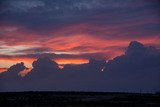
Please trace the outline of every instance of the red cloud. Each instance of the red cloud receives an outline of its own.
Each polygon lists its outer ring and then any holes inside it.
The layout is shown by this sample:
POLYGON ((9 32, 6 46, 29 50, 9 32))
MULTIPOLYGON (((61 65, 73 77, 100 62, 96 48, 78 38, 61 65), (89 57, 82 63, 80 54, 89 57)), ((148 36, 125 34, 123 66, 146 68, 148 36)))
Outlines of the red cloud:
MULTIPOLYGON (((92 57, 108 59, 114 58, 115 56, 120 55, 124 53, 124 47, 126 47, 129 42, 134 39, 139 41, 144 44, 150 44, 154 45, 159 46, 159 35, 157 35, 146 37, 145 36, 139 37, 135 36, 135 38, 131 38, 130 36, 126 38, 123 38, 122 34, 123 35, 131 34, 127 31, 124 31, 124 29, 121 29, 126 27, 129 25, 123 24, 125 25, 111 26, 105 25, 99 26, 95 24, 83 23, 79 23, 81 24, 72 24, 65 26, 62 27, 55 31, 47 33, 49 35, 41 35, 43 34, 33 32, 22 26, 7 24, 0 24, 1 31, 0 42, 2 44, 0 48, 0 53, 1 57, 0 60, 4 60, 8 62, 10 61, 13 62, 23 61, 24 62, 30 63, 38 57, 31 57, 27 55, 30 54, 35 54, 39 53, 41 54, 48 53, 52 53, 59 54, 59 56, 53 59, 57 59, 57 63, 63 64, 70 63, 84 63, 88 61, 88 59, 92 57), (13 50, 9 54, 13 57, 4 57, 4 53, 5 52, 6 55, 6 50, 4 52, 4 50, 4 46, 7 51, 13 50), (63 55, 60 57, 61 54, 69 54, 77 57, 73 57, 75 58, 66 56, 64 59, 63 55), (28 49, 23 48, 13 49, 11 49, 16 47, 17 46, 26 46, 27 48, 28 49), (22 52, 24 57, 19 57, 22 52), (92 56, 94 55, 92 54, 98 54, 96 55, 92 56)), ((131 25, 135 25, 133 22, 131 25)), ((0 63, 1 66, 3 64, 1 63, 0 63)), ((30 66, 32 65, 27 65, 30 66)))

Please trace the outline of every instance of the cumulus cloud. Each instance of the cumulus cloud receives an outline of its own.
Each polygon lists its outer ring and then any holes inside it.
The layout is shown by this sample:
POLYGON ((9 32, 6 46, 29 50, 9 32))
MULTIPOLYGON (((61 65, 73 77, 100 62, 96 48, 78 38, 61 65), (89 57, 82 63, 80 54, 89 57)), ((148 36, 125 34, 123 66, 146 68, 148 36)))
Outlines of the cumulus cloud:
POLYGON ((44 70, 47 71, 53 71, 51 70, 57 71, 58 69, 58 64, 50 59, 51 58, 43 57, 45 58, 40 58, 36 60, 38 61, 34 61, 32 64, 33 68, 33 71, 40 71, 44 72, 44 70))
POLYGON ((55 79, 57 79, 59 76, 59 72, 60 70, 57 63, 51 60, 50 58, 46 57, 43 57, 39 58, 35 61, 32 63, 32 67, 33 67, 31 71, 25 76, 24 75, 23 81, 25 81, 26 87, 31 87, 28 89, 34 90, 32 89, 37 90, 43 90, 48 89, 48 90, 53 88, 53 83, 54 85, 55 79))
MULTIPOLYGON (((127 48, 124 54, 106 62, 105 60, 100 60, 90 59, 88 63, 84 64, 75 65, 69 64, 71 65, 64 65, 64 68, 60 69, 57 63, 53 61, 49 58, 43 57, 38 59, 32 63, 33 67, 30 73, 29 73, 24 77, 20 79, 16 79, 14 83, 10 84, 10 81, 12 81, 15 79, 9 79, 6 83, 4 82, 2 86, 5 86, 0 89, 2 91, 20 90, 18 91, 31 90, 61 90, 65 91, 69 90, 94 91, 116 91, 139 92, 140 90, 143 92, 155 92, 160 91, 160 78, 159 80, 160 74, 160 55, 159 50, 151 46, 145 46, 139 42, 135 41, 132 41, 127 48)), ((23 62, 19 64, 15 65, 9 69, 17 71, 14 74, 24 69, 23 62), (17 68, 18 65, 18 70, 17 68)))
POLYGON ((6 69, 8 70, 0 74, 0 87, 1 85, 0 90, 6 90, 6 92, 8 88, 12 88, 12 89, 20 87, 21 79, 22 79, 20 75, 20 71, 21 72, 25 70, 27 70, 27 69, 24 64, 23 62, 19 63, 16 63, 18 64, 12 65, 10 68, 6 69))
POLYGON ((7 69, 7 71, 2 73, 3 76, 10 76, 8 77, 12 76, 10 77, 14 76, 18 76, 19 73, 24 70, 27 69, 24 64, 23 62, 19 63, 18 63, 14 65, 13 65, 7 69))
POLYGON ((144 68, 142 69, 147 69, 152 67, 153 68, 159 68, 160 60, 160 51, 154 47, 152 46, 145 47, 144 45, 136 41, 132 41, 129 45, 124 55, 120 56, 117 57, 112 60, 109 61, 107 66, 112 69, 122 70, 118 68, 120 67, 125 70, 126 68, 126 70, 131 69, 131 70, 134 69, 138 69, 138 68, 140 69, 144 68))
POLYGON ((124 55, 119 56, 115 58, 112 60, 108 61, 107 65, 106 63, 105 71, 107 71, 107 73, 106 74, 110 82, 111 81, 113 80, 110 78, 115 78, 114 83, 115 81, 114 85, 118 87, 123 90, 123 89, 130 90, 132 87, 132 89, 137 91, 143 89, 141 90, 150 91, 150 90, 159 91, 160 89, 160 78, 159 80, 160 74, 160 51, 155 48, 151 46, 149 46, 147 47, 140 43, 136 41, 132 41, 129 45, 124 55))

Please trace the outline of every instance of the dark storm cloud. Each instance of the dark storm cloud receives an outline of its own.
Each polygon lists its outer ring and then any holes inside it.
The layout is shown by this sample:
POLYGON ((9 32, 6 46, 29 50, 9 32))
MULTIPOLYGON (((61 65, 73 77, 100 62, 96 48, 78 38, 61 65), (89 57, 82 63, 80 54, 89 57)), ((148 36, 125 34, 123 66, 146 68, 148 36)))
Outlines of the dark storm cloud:
POLYGON ((26 68, 23 62, 19 63, 18 63, 14 65, 13 65, 7 69, 8 70, 0 74, 0 86, 1 84, 0 90, 8 89, 6 88, 8 87, 12 87, 13 90, 18 88, 19 87, 25 87, 25 84, 23 84, 22 77, 20 76, 20 72, 25 71, 23 70, 28 70, 27 66, 26 68))
MULTIPOLYGON (((129 89, 136 90, 140 89, 145 90, 160 90, 160 83, 159 85, 160 79, 159 80, 160 74, 160 51, 156 49, 157 48, 151 46, 147 46, 147 47, 140 43, 136 41, 132 41, 128 47, 124 55, 123 55, 116 57, 112 60, 108 61, 107 65, 106 63, 105 71, 109 72, 108 73, 106 76, 106 78, 116 78, 113 83, 115 85, 121 89, 129 89)), ((110 81, 110 80, 111 79, 107 80, 110 81)))
POLYGON ((49 58, 45 57, 41 58, 40 58, 33 62, 32 65, 33 69, 27 74, 27 78, 29 76, 30 78, 30 76, 35 79, 39 78, 39 79, 44 77, 45 76, 47 78, 52 78, 52 76, 56 73, 54 72, 59 72, 60 69, 59 68, 57 63, 53 61, 49 58))
POLYGON ((43 6, 45 5, 44 2, 43 2, 39 0, 13 0, 15 1, 11 0, 3 0, 5 1, 2 0, 1 5, 2 5, 1 9, 2 7, 2 12, 8 12, 6 11, 17 12, 27 12, 31 9, 43 6))
POLYGON ((16 77, 18 77, 18 73, 26 69, 27 69, 24 65, 24 63, 22 62, 20 63, 16 63, 18 64, 13 65, 7 69, 7 71, 2 73, 3 76, 7 76, 7 78, 16 77))
MULTIPOLYGON (((46 57, 38 59, 32 63, 33 67, 32 71, 28 75, 23 78, 19 79, 11 78, 7 79, 1 78, 3 80, 3 84, 1 80, 1 86, 0 91, 12 91, 37 90, 45 91, 48 90, 67 90, 72 91, 70 90, 83 91, 108 91, 125 92, 123 91, 132 92, 139 92, 140 89, 143 92, 155 92, 160 91, 160 83, 159 85, 160 79, 159 80, 160 72, 160 52, 156 48, 151 46, 147 46, 147 47, 140 43, 136 41, 132 41, 127 48, 125 54, 117 57, 111 60, 106 63, 105 60, 98 60, 90 59, 89 63, 77 65, 65 65, 63 69, 59 69, 57 63, 46 57)), ((15 65, 10 68, 16 70, 16 73, 22 69, 24 69, 23 63, 19 63, 21 64, 15 65), (18 70, 16 69, 18 65, 18 70)))
MULTIPOLYGON (((120 1, 114 0, 110 1, 102 0, 60 0, 62 1, 56 0, 13 0, 15 1, 10 0, 6 0, 1 3, 0 19, 4 22, 8 22, 25 26, 26 28, 27 29, 33 32, 47 34, 52 31, 56 31, 56 30, 66 26, 78 23, 90 23, 101 26, 103 24, 111 26, 120 26, 128 21, 132 23, 140 22, 146 20, 145 24, 150 22, 148 21, 160 20, 158 19, 159 13, 159 1, 157 0, 151 1, 153 0, 128 0, 120 1)), ((139 36, 147 34, 148 33, 144 33, 148 30, 144 29, 142 24, 141 35, 139 35, 139 36)), ((154 26, 155 30, 150 33, 158 32, 157 28, 160 28, 154 26)), ((134 31, 138 30, 137 28, 133 27, 131 32, 134 31)), ((93 34, 94 34, 98 32, 94 30, 96 29, 92 29, 93 34)), ((101 35, 105 37, 106 35, 102 33, 101 35)), ((125 28, 121 30, 124 32, 125 28)), ((152 24, 154 23, 150 23, 152 27, 152 24)), ((126 37, 129 35, 125 36, 126 37)))
POLYGON ((145 70, 149 68, 150 69, 158 69, 156 70, 160 69, 160 51, 154 47, 152 46, 145 47, 144 45, 136 41, 132 41, 134 42, 131 42, 126 51, 125 54, 114 58, 113 60, 108 61, 108 63, 106 68, 109 69, 111 68, 111 72, 112 70, 119 71, 117 70, 122 71, 132 71, 137 72, 133 70, 136 70, 143 69, 145 73, 145 70))

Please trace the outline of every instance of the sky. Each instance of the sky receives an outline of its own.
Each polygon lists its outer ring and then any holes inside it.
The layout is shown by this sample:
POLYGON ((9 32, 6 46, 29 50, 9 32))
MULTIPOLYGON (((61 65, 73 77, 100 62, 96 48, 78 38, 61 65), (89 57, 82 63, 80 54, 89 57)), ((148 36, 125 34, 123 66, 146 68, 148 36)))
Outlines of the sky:
POLYGON ((70 63, 75 64, 87 63, 90 58, 103 59, 108 60, 113 58, 119 55, 124 54, 125 47, 133 40, 137 40, 146 45, 152 45, 156 47, 156 48, 160 48, 160 14, 159 10, 160 8, 160 4, 159 0, 122 0, 124 1, 116 0, 1 0, 0 3, 0 68, 7 68, 14 64, 18 62, 24 62, 27 67, 32 68, 31 63, 39 57, 47 56, 51 58, 61 65, 70 63))
POLYGON ((0 78, 0 91, 53 90, 65 90, 110 91, 132 91, 137 92, 141 89, 145 92, 155 92, 160 91, 160 44, 160 0, 0 0, 0 78))

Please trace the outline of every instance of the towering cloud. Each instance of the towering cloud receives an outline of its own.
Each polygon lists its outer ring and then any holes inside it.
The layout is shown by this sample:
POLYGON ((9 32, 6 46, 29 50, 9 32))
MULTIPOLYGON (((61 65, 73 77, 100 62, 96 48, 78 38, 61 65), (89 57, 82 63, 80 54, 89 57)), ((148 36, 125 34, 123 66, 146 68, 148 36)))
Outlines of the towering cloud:
POLYGON ((24 63, 22 62, 20 63, 16 63, 18 64, 12 65, 9 69, 8 67, 7 71, 2 73, 2 75, 12 77, 13 76, 14 77, 18 76, 19 73, 24 70, 27 69, 24 65, 24 63))
POLYGON ((150 68, 148 69, 154 68, 159 69, 160 67, 160 51, 154 47, 150 46, 146 47, 142 44, 136 41, 132 41, 129 45, 124 55, 119 56, 115 58, 114 59, 109 61, 107 65, 107 69, 112 69, 119 70, 123 69, 124 71, 131 70, 136 69, 134 70, 142 69, 144 70, 150 68))
POLYGON ((40 58, 35 61, 32 63, 33 69, 32 68, 31 73, 30 71, 28 75, 33 77, 32 78, 36 79, 42 76, 46 76, 48 78, 47 76, 54 76, 54 73, 59 71, 59 68, 57 63, 53 61, 49 58, 47 57, 42 57, 44 58, 40 58))
POLYGON ((124 55, 119 56, 107 62, 106 69, 104 69, 108 72, 106 74, 108 78, 114 78, 115 84, 115 86, 119 87, 119 89, 124 90, 122 89, 128 90, 132 90, 139 91, 137 90, 152 91, 159 91, 160 89, 160 54, 159 50, 155 49, 156 48, 149 46, 150 47, 146 47, 142 44, 136 41, 132 41, 129 45, 124 55))
POLYGON ((32 64, 33 68, 33 71, 44 71, 42 70, 48 71, 55 70, 55 72, 58 68, 58 64, 57 63, 53 61, 49 58, 45 57, 47 58, 43 57, 45 58, 40 58, 36 60, 38 61, 34 61, 32 64))
MULTIPOLYGON (((94 91, 125 91, 140 92, 140 90, 143 92, 155 92, 160 91, 160 51, 153 47, 149 46, 145 46, 139 42, 135 41, 131 41, 124 54, 125 55, 118 56, 111 60, 107 62, 105 60, 101 60, 89 59, 89 63, 76 65, 72 64, 64 65, 64 68, 60 69, 57 63, 46 57, 40 58, 32 63, 33 68, 30 73, 28 73, 25 77, 21 78, 16 77, 16 78, 11 77, 7 79, 1 78, 1 86, 0 91, 7 91, 5 90, 11 91, 16 90, 20 91, 29 90, 61 90, 65 91, 69 90, 94 91)), ((10 71, 10 75, 16 75, 22 70, 26 69, 23 63, 19 63, 13 66, 8 69, 8 74, 10 71)))
POLYGON ((20 63, 18 63, 14 65, 7 69, 7 71, 2 73, 1 75, 0 73, 0 90, 3 91, 5 90, 6 91, 10 90, 11 91, 15 89, 17 89, 22 86, 21 83, 22 81, 23 83, 22 78, 20 75, 20 71, 21 72, 27 69, 24 65, 24 63, 22 62, 20 63))

